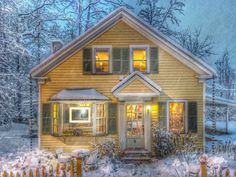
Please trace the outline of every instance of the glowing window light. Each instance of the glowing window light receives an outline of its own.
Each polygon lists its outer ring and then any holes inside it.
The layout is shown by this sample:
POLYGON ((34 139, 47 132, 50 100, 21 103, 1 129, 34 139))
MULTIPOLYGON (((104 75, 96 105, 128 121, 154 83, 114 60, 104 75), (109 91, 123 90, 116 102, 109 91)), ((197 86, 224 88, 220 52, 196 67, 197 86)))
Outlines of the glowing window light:
POLYGON ((133 52, 133 66, 134 70, 137 70, 142 72, 146 72, 147 64, 147 56, 146 49, 134 49, 133 52))
POLYGON ((69 110, 69 119, 70 123, 90 123, 91 121, 91 107, 70 107, 69 110))
POLYGON ((169 129, 174 132, 183 133, 184 131, 184 126, 185 110, 185 103, 183 102, 170 102, 169 105, 169 129))

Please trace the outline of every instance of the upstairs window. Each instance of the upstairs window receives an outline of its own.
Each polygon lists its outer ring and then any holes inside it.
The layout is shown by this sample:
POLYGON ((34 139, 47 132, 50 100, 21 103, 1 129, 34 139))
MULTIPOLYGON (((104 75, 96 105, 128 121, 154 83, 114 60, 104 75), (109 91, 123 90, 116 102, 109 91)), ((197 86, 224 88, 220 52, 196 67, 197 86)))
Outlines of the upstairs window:
POLYGON ((131 72, 135 71, 139 71, 145 73, 149 71, 149 65, 148 67, 149 57, 149 48, 148 46, 138 45, 136 46, 131 46, 131 58, 132 62, 131 60, 132 65, 131 68, 131 72))
POLYGON ((110 71, 110 60, 111 52, 111 48, 107 47, 106 47, 100 46, 102 47, 95 47, 94 50, 94 64, 95 62, 94 71, 96 73, 109 73, 110 71))

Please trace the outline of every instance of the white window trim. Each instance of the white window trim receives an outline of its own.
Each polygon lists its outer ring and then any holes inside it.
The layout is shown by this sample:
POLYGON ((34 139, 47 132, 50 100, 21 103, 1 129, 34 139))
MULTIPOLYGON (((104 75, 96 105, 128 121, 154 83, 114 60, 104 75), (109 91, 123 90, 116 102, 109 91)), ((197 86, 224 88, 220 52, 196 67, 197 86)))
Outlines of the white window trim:
POLYGON ((142 48, 146 49, 146 58, 147 56, 146 60, 147 64, 146 73, 150 73, 150 46, 148 45, 131 45, 129 46, 130 50, 130 72, 131 74, 134 70, 133 69, 133 50, 136 49, 144 49, 142 48))
POLYGON ((96 60, 95 53, 96 49, 108 49, 109 53, 109 72, 107 73, 112 73, 112 45, 93 45, 92 48, 92 72, 95 73, 96 73, 96 60))
POLYGON ((176 99, 172 100, 168 100, 166 104, 167 104, 166 108, 167 107, 166 111, 168 112, 166 112, 167 118, 166 124, 167 130, 168 131, 170 130, 169 123, 169 118, 170 120, 169 113, 169 103, 174 102, 180 102, 185 104, 185 113, 184 117, 185 115, 184 120, 184 132, 187 133, 188 131, 188 101, 185 99, 176 99))
POLYGON ((91 107, 70 107, 69 110, 69 122, 72 123, 90 123, 91 121, 91 107), (81 120, 72 120, 72 111, 75 110, 81 110, 84 109, 88 110, 88 116, 89 114, 88 120, 83 120, 85 121, 81 120))

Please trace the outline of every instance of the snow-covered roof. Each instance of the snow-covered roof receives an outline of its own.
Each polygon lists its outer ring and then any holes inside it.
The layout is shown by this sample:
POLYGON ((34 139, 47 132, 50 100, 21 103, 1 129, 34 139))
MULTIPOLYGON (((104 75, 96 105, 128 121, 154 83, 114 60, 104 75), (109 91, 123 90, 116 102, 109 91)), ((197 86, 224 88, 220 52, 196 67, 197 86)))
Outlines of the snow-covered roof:
MULTIPOLYGON (((221 105, 229 106, 233 106, 236 107, 236 100, 232 100, 219 97, 215 97, 215 103, 221 105)), ((206 94, 206 102, 207 104, 211 104, 212 102, 212 95, 208 94, 206 94)))
POLYGON ((85 89, 77 88, 74 88, 70 89, 65 89, 61 91, 52 97, 51 96, 51 101, 70 101, 87 100, 109 100, 109 98, 100 93, 94 89, 85 89))
POLYGON ((117 85, 112 88, 112 93, 115 95, 123 88, 130 83, 135 79, 136 79, 136 78, 140 80, 148 87, 152 90, 154 90, 152 91, 158 94, 156 95, 159 95, 161 91, 161 87, 156 83, 146 76, 140 72, 139 71, 135 71, 133 72, 117 84, 117 85))
POLYGON ((148 39, 158 46, 162 48, 172 55, 178 60, 192 69, 198 74, 200 78, 208 79, 216 76, 216 71, 210 66, 201 60, 172 40, 155 29, 145 22, 132 12, 124 7, 120 7, 111 13, 105 18, 96 25, 84 33, 67 45, 50 56, 40 64, 35 67, 31 70, 31 77, 37 79, 44 77, 44 76, 54 68, 73 55, 97 37, 101 35, 106 31, 113 27, 117 22, 122 21, 145 36, 148 39))

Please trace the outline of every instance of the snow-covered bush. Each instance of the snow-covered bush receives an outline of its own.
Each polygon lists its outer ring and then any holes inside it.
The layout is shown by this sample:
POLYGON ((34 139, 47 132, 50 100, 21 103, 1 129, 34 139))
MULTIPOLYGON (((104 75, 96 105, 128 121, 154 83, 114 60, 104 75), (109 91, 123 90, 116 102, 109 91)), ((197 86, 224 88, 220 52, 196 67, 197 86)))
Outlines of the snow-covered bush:
POLYGON ((163 158, 167 156, 175 153, 176 149, 176 147, 173 141, 172 134, 172 133, 164 129, 159 127, 160 126, 153 126, 153 129, 152 134, 153 140, 152 142, 155 153, 157 156, 163 158))
POLYGON ((98 158, 100 159, 104 157, 105 156, 115 157, 118 156, 119 152, 119 147, 117 142, 113 139, 108 139, 103 142, 95 145, 95 149, 98 150, 98 158))
POLYGON ((194 136, 190 133, 186 134, 182 134, 170 132, 165 129, 161 128, 157 125, 155 126, 154 124, 152 132, 153 134, 153 138, 152 145, 155 151, 155 153, 157 156, 162 158, 167 156, 181 152, 195 152, 197 151, 197 147, 195 142, 197 141, 197 136, 194 136))

